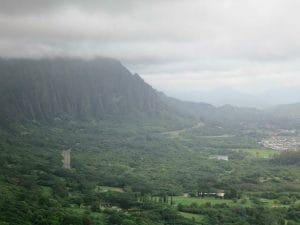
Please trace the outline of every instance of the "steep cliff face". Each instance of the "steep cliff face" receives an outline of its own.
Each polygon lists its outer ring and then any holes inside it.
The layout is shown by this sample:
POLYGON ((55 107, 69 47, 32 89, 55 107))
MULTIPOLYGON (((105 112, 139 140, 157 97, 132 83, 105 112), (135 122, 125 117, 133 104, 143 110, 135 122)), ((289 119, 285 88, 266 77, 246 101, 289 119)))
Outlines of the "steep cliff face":
POLYGON ((102 118, 108 116, 135 116, 140 114, 147 115, 156 115, 168 111, 168 107, 161 101, 157 92, 137 75, 132 75, 119 61, 105 58, 98 58, 91 60, 58 58, 54 59, 43 59, 39 60, 19 59, 0 60, 0 101, 1 107, 0 112, 2 117, 13 119, 44 119, 48 120, 56 117, 97 118, 102 118))

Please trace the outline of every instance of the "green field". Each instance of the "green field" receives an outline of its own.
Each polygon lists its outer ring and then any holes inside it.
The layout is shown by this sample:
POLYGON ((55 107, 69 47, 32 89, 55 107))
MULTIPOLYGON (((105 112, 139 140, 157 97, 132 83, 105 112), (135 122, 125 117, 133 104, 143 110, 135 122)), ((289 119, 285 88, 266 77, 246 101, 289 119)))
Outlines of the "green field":
MULTIPOLYGON (((176 205, 180 204, 185 205, 189 205, 195 203, 200 206, 200 205, 209 204, 213 205, 220 204, 224 204, 224 203, 231 207, 237 206, 240 207, 252 207, 255 205, 254 202, 247 198, 240 199, 236 201, 228 199, 220 199, 211 197, 199 198, 195 197, 191 197, 175 196, 177 197, 173 197, 173 200, 176 205)), ((284 205, 275 200, 271 199, 258 198, 259 202, 264 206, 269 208, 280 207, 288 207, 288 205, 284 205)))
POLYGON ((194 197, 174 196, 176 197, 173 197, 173 201, 176 205, 180 204, 185 205, 189 205, 193 203, 195 203, 199 205, 203 205, 204 204, 209 203, 213 205, 217 204, 221 204, 225 203, 231 206, 235 205, 238 203, 234 203, 233 200, 224 199, 220 199, 211 197, 200 198, 194 197))
POLYGON ((186 218, 189 219, 190 219, 196 222, 202 222, 204 218, 204 216, 202 215, 190 213, 180 212, 180 216, 181 215, 186 218))
POLYGON ((248 157, 253 158, 272 158, 274 156, 279 154, 281 152, 271 149, 266 149, 262 148, 260 149, 254 148, 252 149, 239 149, 235 151, 239 152, 246 153, 248 157))
POLYGON ((289 207, 288 205, 284 205, 275 200, 271 199, 265 199, 261 198, 260 200, 265 207, 273 208, 282 207, 289 207))

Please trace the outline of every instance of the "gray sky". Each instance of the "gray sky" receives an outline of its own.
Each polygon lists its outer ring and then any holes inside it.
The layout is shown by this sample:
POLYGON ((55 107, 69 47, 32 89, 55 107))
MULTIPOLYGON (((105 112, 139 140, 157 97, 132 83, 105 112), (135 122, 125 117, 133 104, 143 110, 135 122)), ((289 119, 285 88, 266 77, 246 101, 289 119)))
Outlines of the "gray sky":
MULTIPOLYGON (((253 95, 258 95, 274 89, 277 93, 300 89, 300 0, 294 0, 112 0, 0 0, 0 55, 4 57, 44 57, 65 55, 86 57, 101 56, 107 56, 120 59, 133 72, 137 72, 149 83, 156 88, 176 96, 188 99, 191 93, 222 89, 231 89, 253 95)), ((300 100, 300 92, 293 91, 294 99, 289 101, 300 100)))

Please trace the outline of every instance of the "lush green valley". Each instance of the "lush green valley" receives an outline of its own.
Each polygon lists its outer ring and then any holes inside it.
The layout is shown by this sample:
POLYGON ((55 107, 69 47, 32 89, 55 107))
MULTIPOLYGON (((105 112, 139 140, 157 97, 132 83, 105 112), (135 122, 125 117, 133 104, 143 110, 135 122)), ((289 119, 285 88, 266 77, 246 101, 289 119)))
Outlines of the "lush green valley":
POLYGON ((134 225, 193 224, 212 225, 226 224, 247 225, 291 225, 300 224, 300 151, 282 152, 263 147, 260 142, 281 127, 295 130, 294 135, 299 135, 297 124, 289 123, 291 118, 278 119, 276 124, 271 123, 275 117, 262 123, 261 111, 227 107, 219 109, 205 104, 199 104, 194 107, 189 103, 175 103, 158 93, 136 76, 131 75, 127 70, 113 60, 113 66, 105 61, 92 62, 88 65, 81 61, 63 63, 59 60, 37 62, 25 61, 8 61, 1 61, 1 83, 0 88, 1 96, 0 151, 0 225, 17 225, 21 224, 78 225, 98 224, 105 225, 134 225), (62 150, 71 149, 71 169, 63 169, 62 150))
POLYGON ((54 125, 44 124, 11 125, 9 131, 1 133, 1 220, 11 224, 52 224, 173 224, 194 224, 193 219, 184 219, 178 211, 186 213, 193 213, 196 219, 199 214, 202 219, 200 224, 243 224, 273 224, 298 223, 300 181, 299 165, 289 164, 282 165, 276 162, 276 157, 266 157, 255 154, 247 154, 257 137, 218 137, 219 141, 203 135, 202 139, 187 136, 175 138, 166 137, 164 131, 170 129, 167 125, 129 121, 125 122, 117 121, 80 122, 70 121, 66 122, 60 121, 54 125), (72 167, 71 171, 62 169, 61 150, 71 148, 72 167), (197 197, 199 192, 213 193, 224 190, 225 200, 206 196, 197 197), (125 191, 119 192, 112 188, 105 192, 96 191, 97 186, 115 187, 125 191), (229 156, 229 161, 213 159, 211 155, 225 154, 229 156), (273 219, 260 220, 265 217, 273 219))

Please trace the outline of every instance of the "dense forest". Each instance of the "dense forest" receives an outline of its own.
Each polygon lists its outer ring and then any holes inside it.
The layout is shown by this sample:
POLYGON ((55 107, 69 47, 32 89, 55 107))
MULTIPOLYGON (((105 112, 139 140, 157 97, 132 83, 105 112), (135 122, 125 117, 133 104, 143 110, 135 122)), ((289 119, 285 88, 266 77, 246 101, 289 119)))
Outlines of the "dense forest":
POLYGON ((150 87, 137 75, 133 75, 116 60, 100 58, 88 61, 76 59, 0 60, 0 101, 1 105, 0 136, 0 225, 40 224, 59 225, 86 225, 90 224, 109 225, 159 225, 172 224, 195 225, 222 225, 226 224, 245 225, 300 225, 300 151, 283 152, 263 147, 260 141, 281 129, 292 129, 294 135, 299 135, 297 117, 287 115, 285 110, 278 116, 254 109, 237 108, 228 106, 218 108, 208 104, 184 102, 169 98, 150 87), (71 149, 71 169, 63 168, 62 150, 71 149))

